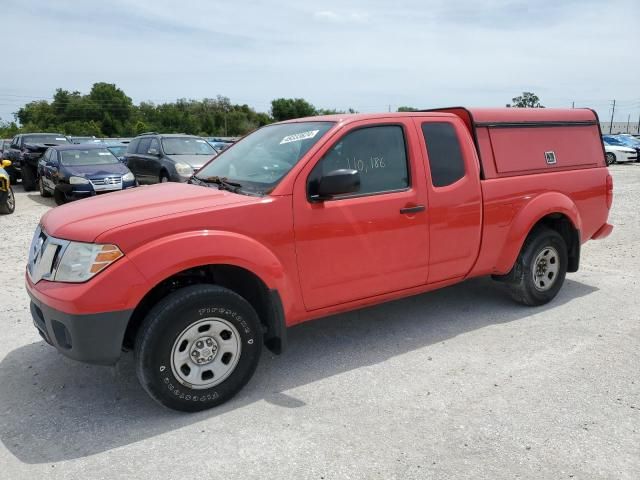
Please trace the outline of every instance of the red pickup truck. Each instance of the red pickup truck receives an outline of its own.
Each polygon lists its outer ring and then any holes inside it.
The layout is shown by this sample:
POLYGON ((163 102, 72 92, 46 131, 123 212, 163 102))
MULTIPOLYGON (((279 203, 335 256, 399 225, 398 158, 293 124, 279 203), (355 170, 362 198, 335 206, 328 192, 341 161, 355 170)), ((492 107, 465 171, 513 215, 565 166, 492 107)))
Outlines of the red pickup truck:
POLYGON ((307 320, 432 290, 486 274, 506 283, 514 299, 528 306, 550 302, 562 286, 566 272, 578 271, 582 243, 607 236, 613 227, 607 223, 613 192, 596 114, 590 110, 448 108, 413 113, 321 116, 277 123, 255 131, 208 163, 185 184, 169 183, 110 194, 55 208, 43 216, 30 248, 26 280, 34 323, 44 339, 68 357, 96 364, 114 364, 123 350, 133 349, 139 382, 154 399, 171 408, 189 412, 221 404, 240 390, 252 376, 264 346, 277 353, 285 347, 287 327, 307 320))

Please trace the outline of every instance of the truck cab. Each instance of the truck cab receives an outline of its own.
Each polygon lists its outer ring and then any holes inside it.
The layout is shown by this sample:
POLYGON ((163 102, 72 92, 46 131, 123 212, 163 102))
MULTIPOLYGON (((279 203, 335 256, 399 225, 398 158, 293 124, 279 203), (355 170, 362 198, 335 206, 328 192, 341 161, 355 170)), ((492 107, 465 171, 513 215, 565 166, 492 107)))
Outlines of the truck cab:
POLYGON ((154 399, 171 408, 192 411, 215 406, 234 396, 254 373, 263 345, 277 353, 286 346, 286 328, 305 321, 447 286, 475 276, 490 275, 508 285, 512 298, 529 307, 551 302, 561 288, 566 273, 578 270, 582 243, 607 236, 613 227, 607 223, 613 188, 605 163, 597 117, 591 110, 449 108, 432 111, 391 114, 337 115, 299 119, 263 127, 221 153, 189 179, 188 184, 166 183, 90 199, 53 209, 43 217, 32 242, 26 278, 34 323, 44 339, 70 358, 93 363, 114 364, 123 350, 133 349, 139 382, 154 399))

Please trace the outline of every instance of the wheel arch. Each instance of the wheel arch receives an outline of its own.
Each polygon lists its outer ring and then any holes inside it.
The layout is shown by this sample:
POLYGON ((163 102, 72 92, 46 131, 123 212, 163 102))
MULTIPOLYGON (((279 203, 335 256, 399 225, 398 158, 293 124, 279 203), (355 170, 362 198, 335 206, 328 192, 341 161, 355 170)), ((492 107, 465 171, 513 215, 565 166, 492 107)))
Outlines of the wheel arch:
POLYGON ((157 302, 171 293, 185 287, 200 284, 206 284, 217 285, 233 291, 249 302, 256 312, 263 326, 264 332, 264 343, 272 352, 279 354, 284 350, 286 343, 286 323, 281 299, 278 290, 272 289, 255 273, 245 268, 231 264, 205 264, 183 270, 175 273, 157 283, 147 292, 134 309, 126 329, 123 341, 123 349, 132 349, 138 332, 147 314, 157 302))
POLYGON ((533 199, 521 210, 512 223, 507 238, 496 263, 496 271, 501 272, 510 272, 528 236, 539 226, 545 226, 558 232, 566 242, 568 251, 568 272, 576 272, 579 267, 582 223, 578 208, 570 198, 563 194, 556 192, 548 192, 533 199))

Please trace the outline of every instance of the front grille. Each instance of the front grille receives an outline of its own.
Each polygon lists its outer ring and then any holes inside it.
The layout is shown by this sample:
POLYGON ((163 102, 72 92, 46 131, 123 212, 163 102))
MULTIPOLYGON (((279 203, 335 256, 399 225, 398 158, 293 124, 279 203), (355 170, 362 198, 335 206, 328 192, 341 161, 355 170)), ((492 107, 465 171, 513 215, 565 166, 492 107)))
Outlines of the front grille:
POLYGON ((91 179, 91 181, 94 186, 99 185, 97 186, 108 185, 118 185, 122 183, 122 181, 121 177, 105 177, 107 178, 95 179, 91 179))

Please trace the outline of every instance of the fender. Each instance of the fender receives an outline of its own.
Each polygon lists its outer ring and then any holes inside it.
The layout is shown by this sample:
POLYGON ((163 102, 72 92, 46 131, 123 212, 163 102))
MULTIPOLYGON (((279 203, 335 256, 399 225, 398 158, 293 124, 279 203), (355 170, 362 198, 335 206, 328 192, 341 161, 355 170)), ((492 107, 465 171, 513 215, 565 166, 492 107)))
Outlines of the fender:
POLYGON ((293 302, 292 295, 295 290, 295 281, 288 277, 284 266, 271 250, 256 240, 240 234, 226 231, 210 230, 199 230, 178 233, 167 237, 162 237, 145 244, 126 254, 147 280, 150 290, 164 280, 182 271, 204 265, 225 264, 243 268, 251 272, 262 280, 270 290, 276 290, 280 293, 285 310, 293 302))
POLYGON ((502 274, 509 272, 513 266, 529 233, 535 225, 544 217, 551 214, 558 213, 565 215, 579 232, 582 232, 582 223, 579 211, 574 202, 567 196, 558 192, 545 192, 531 199, 515 216, 496 262, 495 269, 502 274))

